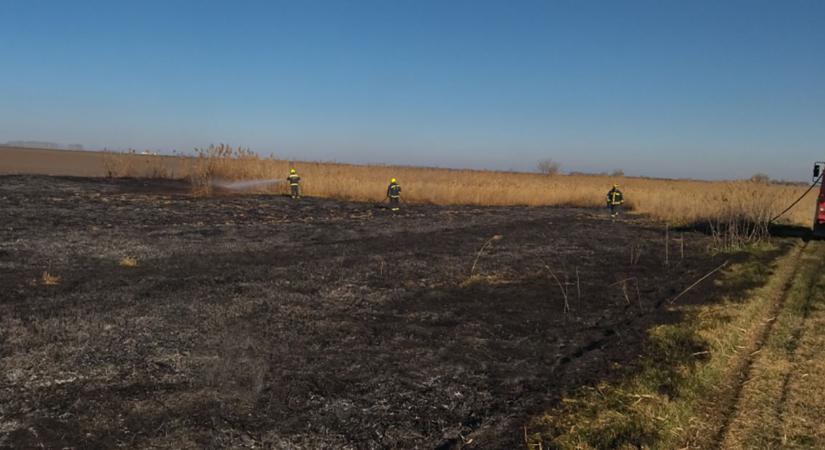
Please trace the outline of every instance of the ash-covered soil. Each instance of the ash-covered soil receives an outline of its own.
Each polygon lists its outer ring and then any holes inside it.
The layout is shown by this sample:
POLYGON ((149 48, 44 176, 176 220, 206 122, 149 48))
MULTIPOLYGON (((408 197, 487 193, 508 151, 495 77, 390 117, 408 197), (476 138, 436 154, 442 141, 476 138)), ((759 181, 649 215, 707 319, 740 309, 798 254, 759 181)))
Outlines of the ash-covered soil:
POLYGON ((193 198, 179 182, 0 176, 0 448, 422 448, 521 448, 525 420, 576 387, 611 377, 640 355, 649 326, 676 318, 663 303, 720 263, 706 254, 707 236, 686 232, 683 260, 677 242, 671 242, 669 266, 664 264, 664 227, 637 216, 613 222, 600 210, 511 207, 445 207, 407 204, 399 214, 370 204, 256 195, 193 198), (121 265, 124 257, 134 257, 138 266, 121 265))

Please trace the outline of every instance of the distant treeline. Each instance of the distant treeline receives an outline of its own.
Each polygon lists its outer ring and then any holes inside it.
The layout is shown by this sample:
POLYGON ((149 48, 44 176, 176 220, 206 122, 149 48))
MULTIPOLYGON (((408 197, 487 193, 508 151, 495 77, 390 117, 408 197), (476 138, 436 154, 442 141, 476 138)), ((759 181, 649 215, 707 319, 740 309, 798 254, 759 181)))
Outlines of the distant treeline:
POLYGON ((50 149, 73 150, 84 150, 84 146, 80 144, 70 144, 66 145, 52 142, 34 141, 9 141, 4 144, 0 144, 4 146, 28 148, 50 149))

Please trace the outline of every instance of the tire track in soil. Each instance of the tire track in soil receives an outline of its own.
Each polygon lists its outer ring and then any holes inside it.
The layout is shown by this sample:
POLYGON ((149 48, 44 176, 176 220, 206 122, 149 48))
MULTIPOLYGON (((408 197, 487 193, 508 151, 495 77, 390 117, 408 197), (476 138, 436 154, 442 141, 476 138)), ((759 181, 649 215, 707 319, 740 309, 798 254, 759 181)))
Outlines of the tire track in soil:
POLYGON ((722 424, 716 437, 713 441, 712 448, 722 448, 730 431, 730 427, 738 415, 745 383, 752 378, 752 364, 769 337, 777 316, 784 306, 789 295, 789 290, 798 275, 803 256, 810 246, 810 242, 805 242, 798 249, 792 259, 793 268, 778 275, 787 277, 782 282, 781 294, 775 298, 767 317, 763 318, 761 329, 757 333, 757 337, 749 348, 743 349, 746 356, 735 372, 739 374, 736 380, 736 384, 727 405, 724 406, 722 415, 723 419, 722 424))
MULTIPOLYGON (((797 356, 799 352, 799 346, 805 331, 807 322, 810 317, 814 295, 808 295, 803 306, 804 310, 801 322, 798 329, 794 330, 789 344, 789 348, 793 350, 788 358, 792 368, 797 364, 797 356)), ((787 405, 790 381, 794 374, 794 370, 789 370, 784 376, 780 393, 780 397, 777 403, 775 413, 778 424, 782 425, 784 421, 783 418, 787 405)), ((807 281, 808 287, 807 292, 812 294, 814 285, 816 284, 819 271, 816 271, 812 277, 807 281)), ((818 268, 822 269, 822 263, 820 263, 818 268)))

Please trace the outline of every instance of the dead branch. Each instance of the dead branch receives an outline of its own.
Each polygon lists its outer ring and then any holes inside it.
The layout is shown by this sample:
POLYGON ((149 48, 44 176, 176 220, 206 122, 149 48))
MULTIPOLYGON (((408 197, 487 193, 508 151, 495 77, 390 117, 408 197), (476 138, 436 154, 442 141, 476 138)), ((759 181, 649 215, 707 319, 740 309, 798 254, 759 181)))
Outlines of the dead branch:
POLYGON ((721 265, 714 269, 710 272, 699 279, 672 299, 668 302, 672 304, 679 298, 693 288, 716 272, 720 270, 728 264, 729 260, 727 260, 721 264, 721 265))

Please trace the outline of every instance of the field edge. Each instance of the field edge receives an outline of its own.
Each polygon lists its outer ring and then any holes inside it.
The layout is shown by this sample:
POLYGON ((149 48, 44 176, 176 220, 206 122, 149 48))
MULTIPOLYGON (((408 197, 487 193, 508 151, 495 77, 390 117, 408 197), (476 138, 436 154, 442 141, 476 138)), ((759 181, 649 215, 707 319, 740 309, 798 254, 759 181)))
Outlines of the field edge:
POLYGON ((564 448, 620 448, 624 446, 659 448, 717 448, 724 439, 740 398, 740 392, 756 356, 769 335, 775 318, 786 302, 789 290, 798 280, 798 274, 810 272, 805 261, 819 245, 786 240, 773 247, 765 246, 751 248, 747 260, 729 266, 715 284, 721 293, 717 301, 703 305, 674 305, 673 309, 683 313, 685 320, 672 324, 659 325, 649 330, 650 341, 637 365, 626 368, 628 375, 617 381, 584 387, 562 400, 560 404, 533 418, 525 427, 525 444, 528 449, 564 448))

